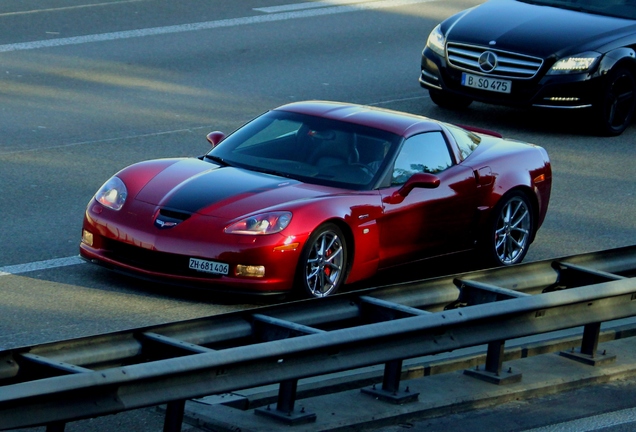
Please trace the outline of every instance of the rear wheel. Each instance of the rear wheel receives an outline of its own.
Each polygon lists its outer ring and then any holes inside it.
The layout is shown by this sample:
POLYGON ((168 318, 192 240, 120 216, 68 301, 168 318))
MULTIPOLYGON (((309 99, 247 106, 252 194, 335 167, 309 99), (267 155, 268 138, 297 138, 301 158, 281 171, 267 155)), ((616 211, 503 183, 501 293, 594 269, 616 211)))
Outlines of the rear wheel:
POLYGON ((636 82, 632 73, 627 68, 618 68, 609 72, 600 97, 594 108, 595 121, 597 123, 599 134, 609 136, 615 136, 619 135, 628 127, 632 120, 636 104, 636 82))
POLYGON ((296 282, 307 296, 317 298, 325 297, 334 294, 344 284, 348 267, 348 254, 346 241, 341 229, 335 224, 327 223, 316 229, 311 235, 304 248, 300 258, 297 271, 296 282))
POLYGON ((472 103, 472 99, 465 97, 451 94, 437 90, 429 90, 430 97, 433 102, 437 105, 443 108, 454 109, 463 109, 468 107, 472 103))
POLYGON ((527 253, 534 234, 533 214, 532 207, 529 200, 525 194, 519 191, 515 191, 504 196, 495 208, 492 219, 483 242, 483 251, 488 264, 498 266, 514 265, 521 262, 527 253))

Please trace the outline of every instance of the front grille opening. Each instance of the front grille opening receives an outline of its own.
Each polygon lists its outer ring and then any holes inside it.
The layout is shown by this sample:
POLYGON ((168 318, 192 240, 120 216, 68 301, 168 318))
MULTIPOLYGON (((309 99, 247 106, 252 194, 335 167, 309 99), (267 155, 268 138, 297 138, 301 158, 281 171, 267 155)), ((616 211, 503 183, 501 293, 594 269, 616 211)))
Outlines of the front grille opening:
POLYGON ((120 263, 161 274, 167 274, 181 276, 193 276, 205 279, 216 279, 221 276, 209 273, 204 273, 189 269, 189 255, 182 255, 156 251, 110 239, 104 239, 104 253, 107 257, 115 260, 120 263))
POLYGON ((497 57, 497 66, 488 76, 513 79, 531 79, 538 73, 543 63, 543 59, 522 54, 509 52, 488 47, 468 45, 448 42, 447 51, 448 62, 453 66, 459 69, 469 72, 484 73, 479 66, 479 59, 482 54, 487 51, 495 53, 497 57))

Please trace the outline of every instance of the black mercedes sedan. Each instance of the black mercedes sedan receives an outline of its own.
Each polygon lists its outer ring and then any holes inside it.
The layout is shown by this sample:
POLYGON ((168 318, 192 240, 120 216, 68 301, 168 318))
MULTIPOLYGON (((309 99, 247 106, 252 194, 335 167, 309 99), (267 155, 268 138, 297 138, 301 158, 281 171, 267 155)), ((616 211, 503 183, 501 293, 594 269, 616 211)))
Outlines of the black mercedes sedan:
POLYGON ((473 101, 502 105, 569 110, 585 110, 591 114, 596 131, 602 135, 614 136, 622 133, 631 123, 636 104, 636 0, 490 0, 480 5, 451 16, 432 30, 422 53, 420 85, 429 90, 432 101, 444 108, 465 108, 473 101))

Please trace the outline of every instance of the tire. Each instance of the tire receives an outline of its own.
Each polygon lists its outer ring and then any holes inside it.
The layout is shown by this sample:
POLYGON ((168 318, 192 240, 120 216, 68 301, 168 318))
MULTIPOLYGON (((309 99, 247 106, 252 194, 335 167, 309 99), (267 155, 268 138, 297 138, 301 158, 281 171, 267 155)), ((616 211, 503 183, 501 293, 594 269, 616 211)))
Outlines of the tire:
POLYGON ((497 266, 507 266, 520 263, 527 253, 534 236, 534 213, 529 200, 525 194, 519 191, 514 191, 504 196, 495 208, 484 238, 482 252, 487 264, 497 266))
POLYGON ((296 276, 296 282, 306 297, 320 298, 329 296, 337 292, 345 282, 348 270, 348 253, 346 241, 342 231, 336 224, 327 223, 317 228, 310 236, 302 252, 298 265, 296 276))
POLYGON ((472 99, 465 97, 451 94, 437 90, 429 90, 429 94, 431 99, 434 103, 440 107, 450 109, 465 109, 472 103, 472 99))
POLYGON ((593 113, 599 134, 605 136, 619 136, 631 123, 636 105, 636 81, 633 74, 627 68, 618 68, 609 72, 602 90, 599 100, 594 107, 593 113))

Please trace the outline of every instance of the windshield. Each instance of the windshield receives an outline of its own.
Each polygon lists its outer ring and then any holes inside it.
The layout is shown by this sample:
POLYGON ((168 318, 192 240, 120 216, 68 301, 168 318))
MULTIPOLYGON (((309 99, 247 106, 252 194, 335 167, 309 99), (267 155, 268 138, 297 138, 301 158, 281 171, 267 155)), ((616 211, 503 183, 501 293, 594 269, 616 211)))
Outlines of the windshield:
POLYGON ((521 2, 538 5, 542 5, 590 13, 630 19, 636 19, 636 0, 516 0, 521 2))
POLYGON ((385 171, 387 163, 387 155, 391 155, 400 140, 399 136, 376 129, 339 121, 328 120, 323 118, 282 111, 271 111, 259 117, 242 127, 226 138, 209 152, 206 158, 212 162, 221 160, 224 164, 296 179, 304 182, 357 190, 372 189, 385 171))

